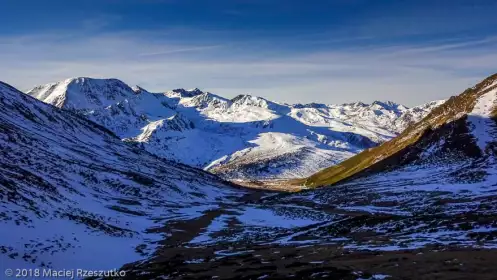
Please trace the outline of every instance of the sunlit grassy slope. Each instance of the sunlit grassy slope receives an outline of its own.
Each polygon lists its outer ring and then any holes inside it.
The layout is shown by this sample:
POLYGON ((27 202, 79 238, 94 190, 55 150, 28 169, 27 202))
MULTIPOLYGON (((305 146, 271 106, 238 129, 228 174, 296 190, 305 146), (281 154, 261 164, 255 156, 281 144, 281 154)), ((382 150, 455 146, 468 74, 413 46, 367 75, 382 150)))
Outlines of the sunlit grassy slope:
MULTIPOLYGON (((421 121, 409 127, 397 137, 377 147, 366 150, 359 154, 339 164, 323 170, 305 179, 293 181, 293 184, 305 185, 307 187, 315 187, 335 184, 346 179, 353 177, 359 176, 373 169, 377 172, 390 168, 403 161, 406 154, 405 150, 416 145, 425 136, 449 124, 465 118, 467 114, 472 110, 478 97, 492 89, 496 89, 497 74, 494 74, 473 87, 466 90, 458 96, 453 96, 443 104, 436 108, 421 121)), ((494 112, 494 116, 497 116, 497 108, 494 112)))

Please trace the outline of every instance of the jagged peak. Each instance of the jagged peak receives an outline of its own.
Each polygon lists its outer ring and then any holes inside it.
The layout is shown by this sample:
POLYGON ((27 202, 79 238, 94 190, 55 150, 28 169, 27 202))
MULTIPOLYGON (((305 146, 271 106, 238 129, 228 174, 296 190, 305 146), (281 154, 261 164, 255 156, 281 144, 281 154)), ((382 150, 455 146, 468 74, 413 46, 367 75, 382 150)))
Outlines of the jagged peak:
POLYGON ((382 107, 386 109, 394 109, 401 108, 408 109, 406 106, 396 103, 392 101, 382 101, 376 100, 370 105, 372 106, 377 105, 382 107))
POLYGON ((250 95, 251 94, 240 94, 230 100, 234 104, 241 105, 245 105, 263 107, 267 107, 271 105, 272 104, 278 104, 276 103, 268 100, 262 97, 250 95))
POLYGON ((443 99, 441 100, 436 100, 428 102, 424 104, 419 105, 408 109, 410 110, 408 111, 419 111, 430 110, 446 102, 447 100, 448 99, 443 99))
POLYGON ((190 89, 186 90, 187 92, 198 95, 198 94, 202 94, 204 92, 198 88, 192 88, 194 89, 190 89))
POLYGON ((200 94, 195 96, 194 98, 199 99, 216 99, 224 101, 231 101, 225 98, 210 92, 203 92, 200 94))
POLYGON ((125 83, 120 80, 113 78, 106 79, 83 77, 74 77, 59 82, 38 86, 26 93, 40 100, 58 107, 73 108, 77 108, 82 107, 82 103, 87 108, 104 105, 106 106, 116 102, 120 99, 129 97, 136 94, 134 90, 125 83))
POLYGON ((328 108, 328 105, 320 103, 316 103, 312 102, 314 103, 300 104, 294 104, 290 106, 293 108, 301 109, 306 108, 328 108))
POLYGON ((171 92, 179 95, 179 97, 186 98, 194 97, 206 93, 204 92, 198 88, 188 89, 180 88, 175 89, 171 90, 171 92))
POLYGON ((203 93, 187 99, 181 101, 181 103, 187 106, 191 106, 196 107, 201 109, 209 107, 219 107, 226 108, 231 105, 231 101, 227 99, 214 94, 209 92, 203 92, 203 93))
POLYGON ((231 99, 231 101, 234 103, 238 102, 249 99, 253 98, 253 96, 249 94, 240 94, 231 99))
POLYGON ((144 93, 148 93, 150 92, 145 89, 137 85, 136 85, 132 87, 132 89, 135 93, 139 94, 144 93))
POLYGON ((356 108, 359 107, 363 108, 384 109, 390 111, 402 111, 400 112, 410 109, 406 106, 392 101, 384 101, 376 100, 369 104, 360 101, 356 102, 344 103, 339 106, 343 106, 352 107, 356 108))
POLYGON ((247 106, 263 108, 271 110, 276 112, 280 112, 280 113, 285 111, 290 110, 290 105, 273 102, 266 99, 262 97, 250 95, 251 94, 241 94, 230 100, 235 108, 240 107, 247 106))
POLYGON ((366 107, 371 105, 361 102, 359 101, 357 102, 343 103, 342 106, 346 106, 359 107, 366 107))
POLYGON ((130 140, 140 142, 148 142, 152 139, 162 139, 161 134, 171 132, 171 131, 180 132, 187 130, 194 129, 196 125, 185 116, 179 113, 165 119, 161 119, 154 121, 149 122, 146 126, 142 128, 142 133, 136 137, 130 140))
POLYGON ((234 103, 235 102, 238 100, 246 99, 257 98, 263 99, 263 98, 255 96, 253 96, 250 94, 240 94, 231 99, 234 103))

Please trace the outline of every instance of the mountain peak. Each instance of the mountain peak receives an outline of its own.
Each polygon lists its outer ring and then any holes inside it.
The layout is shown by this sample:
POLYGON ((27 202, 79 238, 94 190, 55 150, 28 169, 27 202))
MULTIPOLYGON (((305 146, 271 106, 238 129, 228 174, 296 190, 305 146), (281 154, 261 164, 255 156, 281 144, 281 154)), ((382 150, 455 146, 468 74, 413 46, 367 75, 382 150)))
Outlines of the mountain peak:
MULTIPOLYGON (((249 94, 240 94, 230 100, 233 102, 236 102, 240 100, 254 99, 258 99, 259 97, 253 96, 249 94)), ((261 99, 263 99, 263 98, 259 98, 261 99)))
POLYGON ((91 84, 98 85, 102 86, 107 84, 114 85, 128 86, 127 84, 120 80, 116 78, 102 78, 82 77, 73 77, 65 80, 61 83, 74 84, 91 84))
POLYGON ((314 103, 302 104, 293 104, 292 107, 295 108, 299 109, 306 108, 327 108, 328 106, 328 105, 320 103, 316 103, 312 102, 314 103))
MULTIPOLYGON (((134 139, 138 142, 146 143, 145 147, 155 154, 199 167, 204 167, 219 159, 219 155, 234 155, 251 146, 250 141, 260 141, 255 138, 263 130, 268 134, 248 158, 252 161, 260 161, 256 156, 257 151, 275 148, 277 156, 292 153, 304 146, 313 159, 322 151, 328 155, 319 160, 319 164, 311 168, 307 165, 313 160, 309 158, 297 160, 300 164, 282 169, 289 176, 295 176, 292 170, 299 170, 307 175, 336 161, 369 146, 370 142, 360 140, 365 137, 376 143, 386 141, 401 131, 404 127, 393 122, 403 114, 381 108, 379 101, 375 108, 358 101, 352 106, 329 105, 314 103, 303 105, 292 105, 282 104, 249 94, 241 94, 230 100, 196 88, 188 90, 181 88, 159 93, 146 93, 144 89, 138 86, 131 88, 116 79, 99 80, 88 78, 74 78, 54 85, 44 86, 37 89, 40 95, 47 94, 42 100, 53 105, 52 99, 58 91, 61 98, 54 101, 57 106, 75 110, 91 120, 111 129, 114 133, 123 139, 134 139), (216 148, 211 151, 205 151, 197 144, 199 137, 205 140, 206 146, 216 148), (240 142, 240 133, 246 136, 248 140, 240 142), (190 125, 188 119, 195 121, 196 126, 190 125), (198 149, 199 156, 193 153, 192 149, 198 149), (186 152, 176 152, 181 147, 186 152), (175 114, 182 113, 187 119, 175 114), (186 135, 179 136, 178 132, 184 132, 186 135), (235 145, 227 144, 236 141, 235 145)), ((270 176, 273 171, 256 168, 253 172, 247 167, 243 176, 270 176)), ((408 117, 402 124, 417 120, 428 111, 420 111, 408 117)), ((381 102, 382 106, 394 106, 393 102, 381 102)))
POLYGON ((38 86, 27 92, 27 94, 45 102, 60 108, 82 108, 80 107, 90 108, 103 105, 109 105, 126 98, 135 95, 135 91, 122 81, 114 78, 106 79, 102 79, 83 77, 77 77, 68 79, 59 82, 38 86))
POLYGON ((209 107, 214 107, 225 108, 229 106, 230 105, 230 101, 229 100, 209 92, 202 92, 202 93, 194 96, 190 99, 187 99, 181 102, 185 105, 195 107, 202 109, 209 107))
POLYGON ((240 105, 252 106, 266 108, 272 107, 270 106, 277 103, 269 101, 264 98, 256 96, 253 96, 249 94, 241 94, 231 99, 231 102, 233 102, 233 104, 240 105))
POLYGON ((198 88, 188 89, 189 90, 182 88, 179 88, 171 90, 171 92, 176 94, 178 97, 185 98, 189 98, 194 97, 199 95, 204 94, 204 92, 198 88))
POLYGON ((132 89, 135 93, 139 94, 143 93, 148 92, 147 90, 137 85, 136 85, 132 87, 132 89))
POLYGON ((360 107, 366 107, 370 105, 364 103, 360 101, 356 102, 346 103, 341 104, 344 106, 360 107))
POLYGON ((396 108, 400 106, 406 107, 404 106, 399 104, 391 101, 382 101, 376 100, 370 105, 378 105, 385 108, 396 108))
POLYGON ((397 114, 401 114, 407 110, 409 109, 409 108, 403 105, 390 101, 381 101, 375 100, 370 106, 374 108, 381 109, 379 110, 384 109, 390 111, 391 111, 397 114))

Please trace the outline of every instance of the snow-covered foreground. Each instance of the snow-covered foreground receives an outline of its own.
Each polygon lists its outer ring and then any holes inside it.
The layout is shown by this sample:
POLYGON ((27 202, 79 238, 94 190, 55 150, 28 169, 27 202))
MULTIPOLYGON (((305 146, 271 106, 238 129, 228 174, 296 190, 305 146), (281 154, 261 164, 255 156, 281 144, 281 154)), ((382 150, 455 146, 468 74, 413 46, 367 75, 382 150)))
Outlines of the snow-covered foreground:
POLYGON ((497 233, 497 225, 493 222, 497 214, 497 176, 491 175, 483 182, 468 183, 459 183, 451 181, 453 172, 466 166, 456 165, 445 166, 411 166, 389 173, 357 180, 334 187, 292 194, 267 194, 261 199, 247 205, 226 205, 222 208, 223 213, 213 218, 210 224, 188 243, 194 246, 206 246, 210 244, 227 243, 234 247, 240 242, 287 245, 303 244, 336 244, 350 249, 391 250, 422 248, 428 245, 455 245, 488 248, 496 248, 497 242, 492 238, 486 238, 497 233))
POLYGON ((338 105, 312 104, 281 104, 250 95, 240 95, 230 100, 198 89, 188 90, 180 89, 159 93, 151 93, 140 87, 132 88, 119 80, 107 79, 76 78, 33 88, 28 94, 54 106, 73 110, 106 127, 126 141, 137 142, 150 152, 165 158, 208 170, 230 179, 252 179, 297 178, 308 176, 319 170, 339 162, 359 152, 392 138, 410 124, 419 120, 443 101, 437 101, 409 109, 399 104, 377 101, 372 104, 356 103, 338 105))
MULTIPOLYGON (((393 268, 405 259, 409 260, 408 268, 423 260, 415 256, 425 253, 429 264, 445 254, 442 270, 450 260, 450 271, 468 265, 472 271, 494 259, 497 251, 497 184, 495 120, 490 118, 495 110, 496 91, 478 92, 469 117, 463 114, 424 134, 415 145, 406 148, 413 160, 330 187, 294 193, 279 193, 242 189, 204 171, 166 160, 146 151, 135 141, 123 141, 106 128, 88 120, 75 112, 63 110, 41 102, 5 84, 0 83, 0 243, 0 270, 22 268, 84 269, 103 270, 122 268, 127 274, 127 279, 186 279, 193 278, 260 279, 282 276, 290 278, 387 279, 399 271, 393 268), (392 267, 382 265, 392 262, 392 267)), ((178 114, 149 124, 143 138, 152 137, 156 129, 197 127, 178 114)), ((273 141, 288 150, 303 144, 284 133, 271 132, 254 141, 273 141)), ((257 118, 266 111, 256 111, 250 117, 257 118)))
POLYGON ((153 229, 163 227, 167 222, 180 216, 186 217, 196 204, 212 207, 244 195, 244 191, 237 189, 208 173, 182 165, 166 161, 122 141, 106 129, 72 113, 55 108, 26 95, 5 84, 0 83, 0 203, 0 270, 19 268, 92 269, 115 269, 126 263, 144 258, 155 252, 159 242, 165 238, 164 233, 153 229))
POLYGON ((227 204, 213 212, 211 208, 198 218, 174 223, 170 231, 173 242, 162 249, 161 253, 143 262, 130 264, 125 267, 133 275, 156 275, 157 267, 169 272, 172 277, 186 278, 202 275, 217 277, 229 275, 234 279, 250 274, 255 278, 278 276, 349 279, 374 279, 393 275, 400 279, 408 279, 421 269, 431 270, 434 278, 471 277, 468 271, 485 274, 483 278, 493 279, 495 271, 488 273, 482 268, 489 264, 497 252, 497 211, 496 136, 495 103, 497 92, 494 87, 480 91, 481 83, 472 91, 468 91, 459 98, 452 98, 452 103, 429 116, 424 122, 439 125, 419 129, 416 140, 398 150, 398 154, 378 158, 374 167, 351 179, 329 187, 288 194, 260 193, 258 199, 244 200, 244 204, 227 204), (179 240, 173 232, 200 224, 200 229, 188 238, 179 240), (362 271, 350 271, 351 267, 366 267, 369 271, 368 276, 362 271), (402 270, 394 268, 407 259, 402 270))
POLYGON ((491 176, 486 181, 459 183, 451 181, 453 170, 460 170, 465 165, 434 166, 409 166, 387 174, 364 178, 334 187, 289 194, 259 193, 260 198, 224 204, 219 208, 204 209, 198 216, 171 223, 168 231, 169 235, 159 253, 143 261, 129 264, 124 267, 128 273, 137 279, 159 279, 165 272, 170 278, 187 279, 191 277, 218 277, 222 279, 257 279, 261 277, 286 276, 298 278, 378 279, 392 275, 409 278, 412 272, 400 270, 397 266, 404 260, 416 259, 402 265, 415 271, 430 268, 435 274, 446 269, 456 273, 461 266, 479 272, 483 263, 470 263, 477 259, 490 263, 495 256, 497 245, 497 178, 491 176), (185 230, 195 233, 185 238, 185 230), (492 256, 485 256, 487 251, 492 256))

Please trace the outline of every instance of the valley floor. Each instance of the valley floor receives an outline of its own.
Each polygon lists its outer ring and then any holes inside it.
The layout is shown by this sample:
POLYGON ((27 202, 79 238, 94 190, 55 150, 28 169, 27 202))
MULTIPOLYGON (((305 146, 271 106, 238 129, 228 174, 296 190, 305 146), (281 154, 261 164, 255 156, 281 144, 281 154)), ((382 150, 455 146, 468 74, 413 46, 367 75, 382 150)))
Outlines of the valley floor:
MULTIPOLYGON (((463 183, 459 180, 468 174, 458 174, 459 178, 449 177, 457 168, 446 164, 441 166, 413 166, 376 176, 371 176, 336 186, 298 192, 277 192, 264 190, 236 189, 214 199, 194 199, 187 203, 175 204, 154 203, 146 207, 133 200, 120 201, 119 206, 105 208, 109 217, 114 215, 124 227, 129 227, 139 221, 142 228, 133 227, 137 233, 132 236, 118 235, 96 228, 91 221, 68 220, 65 225, 74 222, 73 228, 88 227, 73 240, 58 230, 45 230, 46 234, 56 233, 64 240, 33 239, 29 232, 44 229, 40 226, 23 229, 13 223, 5 233, 10 246, 0 247, 1 269, 30 264, 36 268, 44 263, 50 268, 61 269, 70 264, 92 264, 94 269, 111 269, 120 267, 128 273, 124 279, 325 279, 495 279, 497 268, 493 265, 497 252, 497 186, 493 169, 485 170, 485 164, 478 165, 479 172, 486 172, 488 180, 472 179, 463 183), (101 247, 111 251, 99 251, 101 258, 94 258, 92 252, 101 247), (95 237, 95 242, 80 241, 82 237, 95 237), (153 213, 153 219, 147 218, 139 210, 153 213), (122 248, 122 253, 114 254, 114 248, 122 248)), ((100 227, 110 227, 112 220, 102 219, 100 227)), ((458 165, 472 174, 475 170, 458 165)), ((49 227, 57 220, 44 221, 49 227)), ((95 201, 95 197, 88 195, 88 201, 95 201)), ((108 198, 98 203, 111 202, 108 198)))
POLYGON ((497 252, 497 186, 484 182, 464 183, 443 183, 444 171, 449 172, 450 168, 427 168, 423 170, 406 169, 379 177, 370 177, 339 186, 295 193, 279 193, 256 190, 229 203, 219 204, 215 207, 198 207, 199 211, 189 218, 170 222, 160 231, 168 237, 160 243, 159 249, 148 259, 124 265, 128 279, 324 279, 495 279, 497 268, 493 265, 497 252))
POLYGON ((266 191, 287 192, 297 192, 306 188, 299 184, 294 184, 291 182, 295 180, 288 180, 284 179, 282 180, 232 180, 233 183, 242 186, 246 188, 266 191))
POLYGON ((190 248, 186 247, 172 248, 163 253, 161 258, 152 263, 124 266, 130 270, 125 279, 149 279, 157 277, 157 279, 355 279, 489 279, 494 279, 497 274, 497 267, 495 267, 496 249, 472 249, 456 247, 435 247, 412 250, 390 251, 348 251, 337 245, 283 246, 256 245, 240 248, 241 252, 220 254, 226 250, 224 246, 211 246, 203 248, 190 248), (169 275, 168 278, 161 278, 161 275, 169 275))

